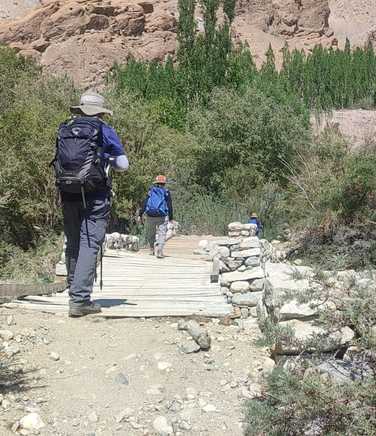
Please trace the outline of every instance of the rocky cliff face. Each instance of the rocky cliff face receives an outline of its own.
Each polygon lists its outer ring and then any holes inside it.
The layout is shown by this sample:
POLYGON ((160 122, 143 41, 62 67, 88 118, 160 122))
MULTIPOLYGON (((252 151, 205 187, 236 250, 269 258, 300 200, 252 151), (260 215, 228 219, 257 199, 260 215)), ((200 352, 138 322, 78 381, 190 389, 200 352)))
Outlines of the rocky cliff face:
POLYGON ((0 5, 0 19, 13 19, 21 16, 26 14, 29 10, 41 4, 41 0, 1 0, 0 5))
MULTIPOLYGON (((175 52, 176 40, 177 0, 2 0, 0 8, 0 17, 9 18, 0 22, 0 41, 18 49, 23 54, 33 56, 51 73, 66 73, 84 87, 99 84, 109 67, 115 62, 125 62, 131 56, 140 59, 163 59, 175 52), (25 10, 33 7, 26 15, 25 10), (22 17, 10 19, 17 15, 22 17)), ((318 43, 328 46, 342 44, 347 36, 358 45, 370 39, 376 39, 376 6, 373 0, 354 0, 350 2, 342 0, 238 0, 236 17, 233 27, 234 40, 248 42, 258 63, 262 62, 266 50, 271 42, 279 60, 281 50, 287 41, 290 46, 309 50, 318 43)))

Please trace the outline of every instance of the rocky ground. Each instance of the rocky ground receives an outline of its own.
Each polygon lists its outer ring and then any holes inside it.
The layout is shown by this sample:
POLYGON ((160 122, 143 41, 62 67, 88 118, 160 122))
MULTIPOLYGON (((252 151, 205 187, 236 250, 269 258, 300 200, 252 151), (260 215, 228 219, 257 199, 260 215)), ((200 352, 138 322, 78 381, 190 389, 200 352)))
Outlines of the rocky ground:
POLYGON ((11 434, 72 435, 190 435, 242 435, 244 402, 261 391, 262 376, 274 366, 266 351, 255 346, 259 331, 255 319, 237 320, 238 325, 224 326, 216 318, 205 323, 212 340, 211 350, 185 354, 181 348, 190 344, 187 331, 178 331, 178 320, 172 319, 132 319, 106 320, 94 317, 72 320, 64 316, 15 311, 2 308, 0 312, 0 335, 6 355, 1 361, 9 362, 8 356, 13 360, 13 369, 21 369, 22 373, 0 377, 2 393, 0 397, 0 434, 5 435, 11 434))

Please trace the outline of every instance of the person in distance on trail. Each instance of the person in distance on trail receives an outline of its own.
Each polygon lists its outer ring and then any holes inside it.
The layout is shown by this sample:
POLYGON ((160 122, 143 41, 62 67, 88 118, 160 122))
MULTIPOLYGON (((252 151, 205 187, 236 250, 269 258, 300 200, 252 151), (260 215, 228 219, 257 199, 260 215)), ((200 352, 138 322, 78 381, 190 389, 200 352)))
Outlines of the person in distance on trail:
POLYGON ((152 187, 151 187, 140 211, 139 220, 143 223, 143 216, 146 215, 146 236, 150 247, 151 253, 159 258, 163 258, 164 256, 163 251, 166 240, 166 235, 168 223, 169 221, 173 221, 173 210, 171 194, 166 187, 167 180, 165 175, 158 175, 152 187))
POLYGON ((257 226, 256 235, 256 236, 260 236, 263 229, 262 223, 261 222, 258 217, 258 215, 254 212, 252 212, 248 221, 249 224, 254 224, 257 226))
POLYGON ((101 312, 101 307, 90 299, 93 286, 96 270, 98 252, 103 242, 110 213, 111 185, 111 178, 109 174, 110 166, 116 171, 124 171, 128 169, 128 160, 121 142, 115 131, 103 119, 103 115, 112 115, 111 111, 105 108, 105 101, 102 96, 94 92, 87 92, 81 96, 80 105, 71 107, 72 118, 60 125, 56 142, 56 154, 52 163, 55 170, 56 184, 59 190, 62 204, 64 223, 64 231, 67 239, 66 250, 67 282, 69 289, 69 316, 78 317, 101 312))

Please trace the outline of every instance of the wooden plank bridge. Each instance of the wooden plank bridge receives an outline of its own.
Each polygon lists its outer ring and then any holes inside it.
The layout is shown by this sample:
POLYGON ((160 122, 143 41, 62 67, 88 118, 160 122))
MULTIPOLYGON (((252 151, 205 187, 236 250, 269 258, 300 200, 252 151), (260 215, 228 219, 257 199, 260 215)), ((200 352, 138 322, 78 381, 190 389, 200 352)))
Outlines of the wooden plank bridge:
MULTIPOLYGON (((106 254, 103 261, 103 287, 101 291, 98 284, 94 285, 93 299, 99 303, 103 309, 102 317, 150 317, 173 316, 191 316, 222 317, 231 313, 232 307, 225 301, 225 297, 221 293, 219 283, 211 283, 212 264, 202 259, 193 257, 193 248, 197 246, 197 239, 179 237, 168 242, 167 255, 164 259, 158 259, 144 251, 134 253, 113 251, 106 254)), ((49 296, 31 296, 12 302, 6 306, 54 313, 59 312, 68 312, 68 296, 67 291, 49 296)))

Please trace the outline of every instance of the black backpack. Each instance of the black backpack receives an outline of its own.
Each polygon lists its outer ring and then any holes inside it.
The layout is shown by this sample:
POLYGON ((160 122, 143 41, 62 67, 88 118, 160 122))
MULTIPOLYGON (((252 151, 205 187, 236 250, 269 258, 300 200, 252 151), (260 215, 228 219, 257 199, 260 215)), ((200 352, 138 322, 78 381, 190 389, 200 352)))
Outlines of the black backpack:
POLYGON ((79 117, 68 121, 60 125, 56 142, 56 153, 52 164, 55 170, 56 184, 61 192, 76 193, 80 193, 84 196, 84 192, 90 192, 101 191, 110 187, 110 182, 107 176, 99 154, 101 150, 102 142, 102 122, 99 118, 89 117, 79 117))

